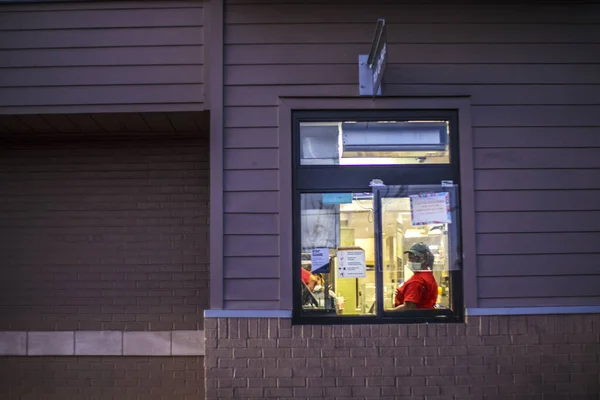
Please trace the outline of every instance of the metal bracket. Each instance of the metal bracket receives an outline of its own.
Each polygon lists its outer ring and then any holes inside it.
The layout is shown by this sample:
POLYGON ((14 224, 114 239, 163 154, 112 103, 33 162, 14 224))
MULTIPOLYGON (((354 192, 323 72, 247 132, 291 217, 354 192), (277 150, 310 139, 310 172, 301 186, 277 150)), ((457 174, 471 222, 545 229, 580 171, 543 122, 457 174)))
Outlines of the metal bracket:
MULTIPOLYGON (((373 76, 371 70, 368 65, 368 60, 369 54, 365 55, 359 55, 359 95, 364 96, 374 96, 373 89, 373 76)), ((376 94, 380 96, 382 94, 381 85, 376 94)))

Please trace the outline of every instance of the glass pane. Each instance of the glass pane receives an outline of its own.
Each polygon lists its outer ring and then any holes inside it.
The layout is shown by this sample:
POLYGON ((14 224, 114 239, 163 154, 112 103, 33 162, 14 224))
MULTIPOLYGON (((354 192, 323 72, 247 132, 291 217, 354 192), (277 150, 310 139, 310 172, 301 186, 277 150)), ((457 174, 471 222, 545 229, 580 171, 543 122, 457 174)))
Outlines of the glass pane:
POLYGON ((376 295, 375 286, 374 222, 372 193, 313 193, 301 195, 301 247, 302 279, 301 302, 304 311, 322 313, 333 316, 339 315, 348 316, 373 315, 375 311, 374 303, 376 295))
POLYGON ((414 307, 418 309, 450 309, 451 290, 450 279, 450 271, 456 263, 452 262, 452 244, 451 237, 454 231, 453 221, 456 214, 450 205, 453 198, 449 192, 439 188, 431 190, 419 191, 414 186, 412 190, 403 189, 396 193, 382 194, 382 257, 383 263, 384 309, 400 311, 414 307))
POLYGON ((449 153, 449 121, 333 121, 329 122, 300 122, 300 137, 301 165, 385 165, 418 164, 448 164, 450 160, 449 153))

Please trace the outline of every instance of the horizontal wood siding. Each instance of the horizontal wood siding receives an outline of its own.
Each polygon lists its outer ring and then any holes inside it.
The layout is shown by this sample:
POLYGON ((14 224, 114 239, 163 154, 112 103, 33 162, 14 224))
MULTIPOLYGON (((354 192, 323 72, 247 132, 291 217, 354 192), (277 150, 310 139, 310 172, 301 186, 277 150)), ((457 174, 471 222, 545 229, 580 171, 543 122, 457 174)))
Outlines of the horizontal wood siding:
POLYGON ((204 101, 204 2, 197 0, 181 1, 150 1, 94 2, 9 5, 0 5, 0 114, 88 112, 117 111, 146 111, 171 110, 175 104, 186 110, 201 110, 205 108, 204 101))
POLYGON ((600 128, 600 5, 589 2, 566 2, 550 4, 520 4, 505 2, 378 2, 330 0, 303 2, 231 0, 226 2, 224 89, 225 115, 225 264, 225 300, 228 308, 269 308, 278 303, 278 271, 292 266, 278 264, 277 213, 290 204, 278 204, 278 126, 277 109, 278 97, 357 96, 357 56, 368 52, 375 20, 382 17, 388 21, 389 62, 384 81, 385 96, 470 96, 472 105, 476 199, 477 255, 479 306, 598 305, 600 269, 600 128), (265 293, 256 294, 257 278, 266 278, 265 293), (248 303, 241 301, 239 291, 253 295, 248 303))

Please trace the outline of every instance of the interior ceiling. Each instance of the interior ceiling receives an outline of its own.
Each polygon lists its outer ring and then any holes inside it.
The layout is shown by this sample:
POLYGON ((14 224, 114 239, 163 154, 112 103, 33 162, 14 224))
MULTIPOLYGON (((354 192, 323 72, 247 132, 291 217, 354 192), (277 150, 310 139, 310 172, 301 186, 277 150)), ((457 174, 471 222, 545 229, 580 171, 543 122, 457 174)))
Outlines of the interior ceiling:
POLYGON ((128 135, 126 136, 155 134, 159 135, 183 135, 196 134, 209 131, 209 111, 199 111, 197 112, 162 112, 140 113, 105 113, 83 114, 41 114, 19 115, 0 115, 0 136, 5 139, 25 139, 29 137, 52 137, 61 136, 73 137, 80 134, 109 136, 128 135))

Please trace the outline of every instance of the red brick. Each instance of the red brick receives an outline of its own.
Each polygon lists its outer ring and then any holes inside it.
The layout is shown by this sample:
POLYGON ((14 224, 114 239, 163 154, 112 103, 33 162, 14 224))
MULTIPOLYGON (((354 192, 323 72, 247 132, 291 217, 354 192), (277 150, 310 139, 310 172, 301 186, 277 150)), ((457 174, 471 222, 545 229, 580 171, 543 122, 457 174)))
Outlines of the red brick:
POLYGON ((244 378, 221 378, 217 380, 210 380, 218 383, 218 388, 227 388, 246 387, 247 385, 247 380, 244 378))
POLYGON ((440 389, 440 394, 443 396, 455 396, 455 398, 462 398, 462 396, 467 395, 471 392, 470 391, 471 385, 460 386, 456 385, 454 386, 441 386, 440 389))
POLYGON ((261 349, 253 349, 235 348, 233 351, 233 357, 236 358, 258 358, 262 356, 262 352, 261 349))
POLYGON ((412 394, 418 396, 436 396, 440 394, 440 390, 438 387, 434 386, 423 386, 419 387, 413 387, 412 390, 412 394))
POLYGON ((425 357, 425 365, 428 366, 438 367, 445 366, 453 366, 454 364, 454 359, 453 357, 445 356, 428 356, 430 357, 425 357))
POLYGON ((353 387, 352 390, 352 396, 356 398, 356 397, 360 397, 369 396, 378 397, 381 395, 381 391, 382 391, 380 387, 366 387, 362 386, 364 387, 353 387))
POLYGON ((567 321, 567 333, 572 334, 584 334, 589 332, 593 332, 593 319, 588 315, 572 315, 567 321))
MULTIPOLYGON (((397 396, 410 396, 411 394, 411 387, 409 386, 399 386, 401 385, 394 387, 382 387, 381 390, 381 395, 384 396, 394 396, 397 400, 399 397, 397 396)), ((410 397, 411 399, 416 397, 410 397)))
POLYGON ((297 338, 281 338, 277 339, 278 344, 277 347, 282 348, 303 348, 307 347, 307 339, 297 338))
POLYGON ((594 343, 598 344, 600 340, 598 334, 589 332, 589 333, 572 334, 568 335, 568 342, 571 343, 575 344, 579 343, 583 344, 588 343, 594 343))
POLYGON ((277 359, 269 358, 271 359, 257 358, 250 358, 252 359, 247 359, 247 366, 250 368, 258 368, 262 369, 267 368, 277 368, 277 359))
MULTIPOLYGON (((178 250, 170 248, 170 238, 176 238, 176 234, 170 234, 162 240, 156 240, 149 233, 126 235, 111 227, 126 224, 151 232, 160 228, 157 224, 160 216, 184 203, 180 201, 163 203, 161 208, 156 204, 142 212, 134 210, 141 204, 150 205, 149 196, 160 195, 160 186, 148 186, 147 181, 164 172, 140 169, 121 172, 129 175, 130 179, 123 179, 117 174, 118 164, 114 164, 113 155, 129 153, 130 163, 121 167, 126 168, 137 165, 147 165, 152 156, 143 153, 143 149, 151 147, 155 140, 139 141, 132 147, 132 141, 114 140, 105 150, 105 154, 87 158, 83 157, 80 165, 88 170, 82 174, 96 174, 100 186, 93 186, 93 179, 87 180, 85 185, 80 187, 76 184, 57 193, 72 202, 78 202, 83 195, 89 211, 73 209, 69 213, 74 214, 81 225, 77 227, 70 218, 51 219, 52 224, 66 240, 51 255, 47 254, 40 263, 56 269, 56 276, 66 275, 75 277, 69 283, 69 290, 58 289, 65 283, 65 279, 43 279, 44 271, 28 271, 29 280, 38 280, 43 286, 30 298, 34 303, 28 310, 28 314, 22 318, 11 321, 11 329, 19 329, 18 323, 22 323, 24 329, 78 329, 79 325, 95 329, 89 322, 94 322, 91 318, 102 317, 96 310, 94 316, 82 310, 66 314, 62 321, 50 322, 45 319, 40 307, 45 306, 44 298, 54 298, 63 304, 106 305, 120 303, 134 305, 146 296, 144 288, 136 285, 136 281, 125 281, 121 279, 131 259, 141 271, 149 267, 147 258, 137 256, 140 249, 151 243, 156 252, 162 252, 167 266, 178 257, 178 250), (66 266, 62 260, 75 254, 80 258, 82 264, 98 264, 98 271, 91 273, 85 270, 75 271, 73 266, 66 266), (115 289, 125 289, 119 295, 118 290, 96 290, 104 284, 114 283, 115 289), (83 235, 91 237, 91 241, 67 242, 83 235), (100 246, 105 254, 117 252, 122 256, 106 256, 99 252, 100 246), (118 249, 119 243, 128 243, 128 248, 118 249), (114 171, 101 171, 109 165, 114 171), (129 218, 123 210, 132 209, 129 218), (93 193, 101 189, 104 193, 93 193), (79 295, 88 296, 84 300, 79 295), (102 220, 102 226, 96 225, 102 220), (59 272, 64 267, 64 273, 59 272)), ((194 141, 171 139, 170 145, 164 147, 164 156, 174 161, 187 147, 199 149, 194 141)), ((49 175, 56 166, 64 167, 61 173, 61 179, 79 180, 82 173, 54 163, 46 168, 49 175)), ((197 178, 200 172, 189 168, 188 173, 189 179, 182 179, 180 184, 201 187, 197 178)), ((40 186, 36 197, 44 203, 51 204, 43 199, 55 189, 40 186)), ((94 150, 81 143, 73 147, 79 152, 91 154, 94 150)), ((120 323, 114 322, 104 327, 119 330, 126 329, 125 320, 120 323)), ((29 242, 42 246, 48 245, 47 239, 43 237, 29 242)), ((202 254, 206 260, 206 251, 199 247, 195 254, 202 254)), ((139 326, 143 329, 154 329, 146 323, 139 326)), ((46 147, 43 152, 50 154, 55 150, 46 147)), ((173 161, 174 168, 185 168, 183 163, 180 167, 173 161)), ((148 320, 148 315, 139 315, 140 319, 148 320)), ((208 208, 206 203, 195 206, 208 208)), ((39 217, 38 222, 44 223, 44 219, 39 217)), ((206 291, 199 296, 208 296, 206 291)), ((166 159, 163 165, 170 163, 166 159)), ((205 273, 204 280, 209 278, 205 273)))
POLYGON ((335 360, 331 358, 328 359, 324 358, 307 358, 305 359, 304 359, 306 363, 306 368, 320 368, 326 360, 335 360))
POLYGON ((263 377, 263 369, 261 368, 253 368, 248 367, 244 368, 238 368, 234 369, 233 376, 236 378, 258 378, 263 377))
POLYGON ((548 384, 559 383, 570 382, 570 374, 566 373, 546 373, 544 374, 543 375, 543 383, 550 383, 548 384))
POLYGON ((275 361, 277 362, 277 367, 282 368, 289 368, 293 369, 300 368, 306 368, 306 359, 300 358, 294 358, 296 359, 288 358, 279 358, 275 361))
POLYGON ((576 383, 598 383, 598 377, 597 373, 593 373, 585 371, 587 372, 583 373, 572 373, 570 374, 570 378, 571 382, 576 383))
POLYGON ((233 377, 234 370, 231 368, 217 368, 215 369, 207 370, 206 373, 207 377, 214 378, 229 378, 233 377))
POLYGON ((425 346, 432 347, 439 347, 450 346, 454 343, 451 337, 443 336, 445 337, 429 337, 425 338, 425 346))
POLYGON ((315 398, 322 397, 325 390, 321 387, 314 387, 310 386, 306 388, 295 388, 293 389, 294 397, 302 397, 315 398))
POLYGON ((335 347, 340 348, 360 348, 365 346, 365 339, 363 338, 335 338, 335 347))
MULTIPOLYGON (((332 349, 322 349, 322 355, 324 358, 333 357, 349 357, 350 355, 350 349, 346 348, 334 348, 332 349)), ((362 354, 355 354, 354 351, 361 350, 359 349, 351 349, 353 350, 353 356, 359 356, 362 354)))
POLYGON ((348 377, 353 375, 353 368, 347 367, 343 368, 323 368, 322 371, 316 369, 312 370, 300 371, 295 371, 293 376, 319 377, 317 376, 330 377, 348 377))
POLYGON ((233 389, 207 389, 207 390, 206 394, 208 398, 233 398, 234 394, 233 389))
POLYGON ((243 386, 246 386, 250 388, 255 388, 260 387, 264 388, 269 387, 277 387, 277 379, 273 378, 248 378, 244 380, 246 381, 246 385, 243 386))
MULTIPOLYGON (((359 347, 355 348, 350 348, 349 353, 346 357, 350 356, 353 357, 378 357, 380 354, 380 350, 375 347, 359 347)), ((387 355, 387 350, 392 350, 392 348, 388 349, 384 349, 386 354, 381 355, 387 355)), ((322 351, 324 352, 323 356, 325 357, 325 349, 322 351)), ((341 351, 346 349, 338 349, 341 351)), ((344 357, 341 354, 340 357, 344 357)))
POLYGON ((498 385, 483 385, 479 386, 474 386, 470 387, 471 395, 478 396, 477 398, 483 399, 484 398, 486 399, 492 396, 497 395, 498 391, 498 385))
POLYGON ((307 344, 308 348, 331 348, 335 347, 335 343, 336 343, 335 339, 323 338, 319 338, 315 339, 309 338, 307 344))
POLYGON ((484 362, 484 356, 475 355, 473 356, 455 356, 455 364, 458 365, 474 365, 483 364, 484 362))
POLYGON ((530 334, 526 335, 512 335, 511 338, 512 343, 518 345, 532 345, 541 343, 540 340, 540 336, 533 334, 530 334))
POLYGON ((426 382, 427 386, 437 386, 454 385, 455 383, 455 377, 451 376, 431 376, 433 377, 428 377, 426 378, 426 382))
MULTIPOLYGON (((352 370, 352 376, 357 377, 367 377, 382 376, 383 371, 392 371, 395 369, 392 367, 388 368, 376 367, 353 367, 352 370)), ((341 367, 337 370, 344 370, 346 369, 341 367)))
MULTIPOLYGON (((393 348, 394 345, 395 347, 395 338, 389 337, 372 337, 370 338, 365 338, 365 347, 369 348, 370 347, 374 347, 393 348)), ((380 349, 384 351, 388 349, 380 349)))
MULTIPOLYGON (((482 386, 486 385, 485 384, 485 378, 482 376, 464 375, 460 375, 455 377, 455 384, 461 386, 469 385, 473 387, 482 386)), ((429 379, 433 379, 428 377, 428 381, 429 383, 429 379)))
POLYGON ((261 398, 263 397, 264 390, 261 388, 235 388, 234 391, 234 396, 237 398, 248 398, 252 397, 261 398))
POLYGON ((556 369, 555 365, 551 364, 536 364, 532 365, 528 365, 527 367, 528 373, 538 374, 553 373, 554 373, 556 369))
POLYGON ((425 344, 425 338, 419 338, 411 337, 413 338, 401 337, 395 337, 395 346, 402 347, 412 348, 415 347, 424 346, 425 344))
POLYGON ((308 381, 304 378, 277 378, 278 386, 281 387, 294 387, 296 388, 301 387, 305 387, 308 381))
POLYGON ((428 347, 422 346, 424 347, 410 347, 408 353, 409 351, 409 356, 414 356, 418 357, 423 356, 437 356, 438 354, 438 348, 436 347, 428 347))
POLYGON ((264 375, 265 377, 286 378, 292 377, 292 369, 290 368, 266 368, 264 371, 264 375))
MULTIPOLYGON (((466 367, 468 371, 468 374, 475 375, 479 375, 496 374, 498 369, 498 365, 468 365, 470 366, 466 367)), ((445 367, 441 367, 439 368, 443 368, 445 367)))
POLYGON ((486 384, 508 385, 511 385, 513 382, 513 376, 511 375, 485 375, 484 378, 486 384))
POLYGON ((184 379, 174 378, 172 371, 164 370, 172 365, 187 365, 194 369, 202 365, 202 357, 181 357, 176 361, 170 357, 149 358, 145 357, 31 357, 6 357, 1 360, 0 366, 4 373, 5 378, 0 386, 0 398, 32 397, 24 396, 23 388, 31 388, 29 393, 40 392, 36 398, 52 399, 57 398, 97 398, 100 389, 104 396, 123 398, 149 397, 150 390, 154 395, 176 399, 183 399, 179 394, 184 391, 198 395, 203 392, 204 374, 190 375, 187 384, 184 379), (6 396, 7 392, 15 393, 15 396, 6 396), (44 376, 40 377, 40 371, 45 371, 44 376), (124 378, 128 375, 136 378, 124 378), (11 376, 10 371, 16 371, 11 376))
POLYGON ((409 387, 407 388, 418 386, 425 386, 426 384, 426 378, 424 377, 409 376, 405 377, 397 377, 396 380, 396 385, 399 387, 409 387))
POLYGON ((527 374, 527 366, 522 364, 507 364, 503 365, 498 365, 498 373, 501 374, 511 374, 515 375, 522 374, 527 374))
POLYGON ((294 393, 292 388, 265 388, 264 393, 264 397, 268 398, 272 398, 293 397, 294 393))
POLYGON ((408 367, 419 366, 424 366, 425 364, 425 358, 423 357, 396 357, 395 360, 395 365, 400 367, 404 366, 408 367))
POLYGON ((219 347, 224 348, 232 348, 237 349, 249 347, 247 345, 247 339, 220 339, 219 337, 219 347))
POLYGON ((544 364, 565 364, 569 363, 569 355, 567 354, 542 354, 541 357, 541 362, 544 364))
MULTIPOLYGON (((393 367, 395 362, 395 359, 391 357, 379 357, 375 358, 371 357, 367 357, 364 359, 366 362, 366 366, 369 367, 393 367)), ((363 360, 362 358, 358 358, 357 360, 363 360)))
POLYGON ((324 378, 312 377, 308 377, 306 381, 307 381, 307 386, 310 387, 330 387, 335 386, 336 380, 335 382, 335 378, 324 378))
POLYGON ((334 337, 333 334, 333 326, 322 326, 322 338, 330 338, 334 337))
POLYGON ((391 376, 387 377, 367 377, 366 380, 366 386, 369 387, 378 387, 395 386, 396 382, 396 381, 395 377, 391 376))
POLYGON ((238 335, 240 339, 246 339, 249 337, 248 334, 248 323, 249 319, 245 318, 242 318, 238 319, 238 335))
POLYGON ((352 396, 352 391, 351 387, 325 387, 324 390, 325 396, 329 398, 334 397, 348 396, 348 397, 352 396))
POLYGON ((438 351, 439 351, 440 356, 450 356, 467 355, 467 346, 456 346, 448 345, 448 347, 439 347, 438 351))
POLYGON ((304 348, 291 348, 291 357, 296 358, 301 358, 305 359, 316 358, 320 357, 320 350, 317 348, 308 348, 302 347, 304 348))

